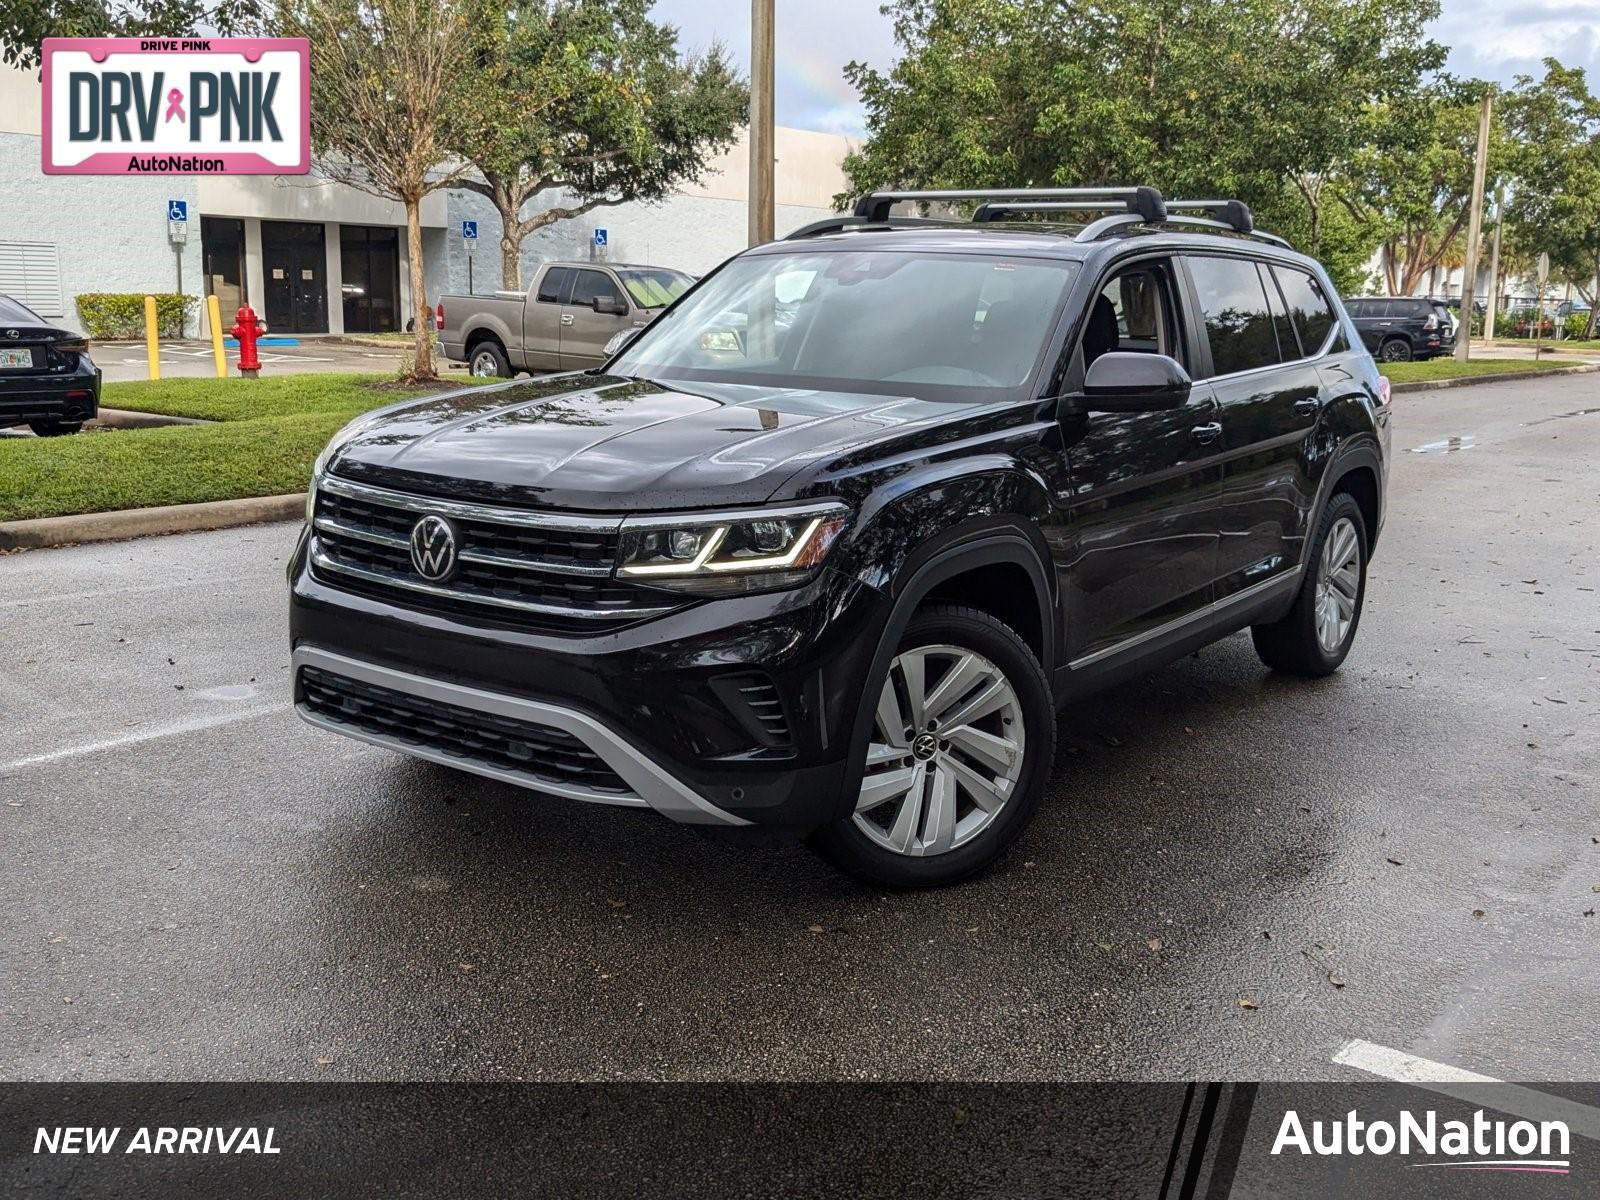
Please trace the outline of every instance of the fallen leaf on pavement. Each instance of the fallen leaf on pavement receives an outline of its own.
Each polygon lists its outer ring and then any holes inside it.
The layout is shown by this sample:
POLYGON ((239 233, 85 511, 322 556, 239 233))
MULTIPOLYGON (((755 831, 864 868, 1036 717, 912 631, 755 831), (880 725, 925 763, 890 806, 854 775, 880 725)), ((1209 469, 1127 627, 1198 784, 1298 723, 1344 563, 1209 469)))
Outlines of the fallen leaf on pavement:
POLYGON ((1391 864, 1397 866, 1404 865, 1403 861, 1389 856, 1386 861, 1391 864))
POLYGON ((817 924, 811 924, 807 926, 808 931, 815 934, 819 934, 825 932, 824 926, 817 924))
POLYGON ((1155 938, 1147 939, 1147 946, 1150 951, 1155 952, 1159 952, 1164 948, 1164 944, 1161 939, 1155 938))
POLYGON ((1241 996, 1238 1000, 1238 1005, 1241 1009, 1250 1010, 1257 1010, 1259 1006, 1253 999, 1241 996))

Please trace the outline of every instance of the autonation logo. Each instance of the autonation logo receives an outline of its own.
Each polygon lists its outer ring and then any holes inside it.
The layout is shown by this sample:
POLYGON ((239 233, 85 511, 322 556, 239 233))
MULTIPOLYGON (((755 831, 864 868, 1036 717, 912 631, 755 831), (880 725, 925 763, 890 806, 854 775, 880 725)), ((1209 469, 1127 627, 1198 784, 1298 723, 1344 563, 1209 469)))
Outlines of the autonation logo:
POLYGON ((1401 1109, 1396 1120, 1365 1120, 1353 1109, 1342 1119, 1311 1122, 1309 1133, 1297 1110, 1286 1110, 1271 1152, 1275 1156, 1294 1150, 1305 1156, 1425 1156, 1438 1161, 1409 1163, 1413 1167, 1431 1167, 1475 1171, 1506 1171, 1569 1175, 1570 1131, 1565 1121, 1506 1121, 1488 1118, 1482 1109, 1474 1112, 1470 1121, 1455 1120, 1439 1121, 1436 1112, 1428 1111, 1420 1117, 1401 1109))

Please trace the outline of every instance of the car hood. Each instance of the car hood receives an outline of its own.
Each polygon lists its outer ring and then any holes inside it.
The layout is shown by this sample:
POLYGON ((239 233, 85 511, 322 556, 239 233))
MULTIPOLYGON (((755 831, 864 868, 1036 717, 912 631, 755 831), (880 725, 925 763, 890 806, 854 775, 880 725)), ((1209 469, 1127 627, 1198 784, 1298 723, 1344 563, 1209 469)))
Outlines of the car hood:
POLYGON ((968 407, 903 397, 744 385, 666 383, 582 373, 461 390, 398 405, 369 417, 336 453, 330 469, 346 478, 438 495, 530 506, 618 512, 751 504, 766 501, 798 473, 872 442, 910 432, 918 425, 941 424, 968 407))

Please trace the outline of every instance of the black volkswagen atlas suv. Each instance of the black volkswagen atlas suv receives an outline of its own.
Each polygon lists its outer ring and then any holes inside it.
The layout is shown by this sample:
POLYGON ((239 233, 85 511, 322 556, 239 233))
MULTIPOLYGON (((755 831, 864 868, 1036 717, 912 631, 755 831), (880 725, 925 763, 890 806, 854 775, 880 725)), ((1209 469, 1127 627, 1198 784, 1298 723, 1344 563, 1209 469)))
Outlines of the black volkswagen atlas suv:
MULTIPOLYGON (((1240 202, 1167 202, 1152 188, 869 194, 854 210, 735 256, 701 280, 600 368, 412 399, 361 418, 337 435, 316 464, 305 530, 290 567, 294 703, 312 725, 554 797, 644 809, 699 826, 802 837, 841 868, 884 885, 932 886, 963 878, 1000 856, 1032 818, 1051 775, 1058 706, 1248 627, 1266 665, 1300 677, 1334 672, 1357 635, 1369 557, 1382 524, 1390 439, 1388 391, 1319 264, 1255 229, 1240 202), (982 202, 962 222, 896 215, 895 202, 982 202)), ((528 814, 557 820, 558 803, 541 798, 528 814)))

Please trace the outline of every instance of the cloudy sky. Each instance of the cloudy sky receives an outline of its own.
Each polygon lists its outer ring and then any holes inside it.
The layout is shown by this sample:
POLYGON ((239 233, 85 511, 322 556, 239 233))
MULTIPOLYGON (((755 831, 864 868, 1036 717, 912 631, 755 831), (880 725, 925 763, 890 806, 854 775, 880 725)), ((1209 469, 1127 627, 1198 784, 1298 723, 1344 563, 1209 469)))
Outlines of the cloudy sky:
MULTIPOLYGON (((853 88, 841 76, 844 63, 859 58, 881 68, 891 63, 894 47, 889 21, 878 13, 878 0, 777 0, 777 120, 784 125, 858 135, 863 121, 853 88)), ((1517 73, 1537 73, 1540 61, 1546 54, 1588 69, 1592 81, 1600 84, 1600 0, 1443 0, 1443 15, 1432 31, 1437 39, 1453 48, 1449 68, 1459 74, 1509 82, 1517 73)), ((748 64, 750 0, 657 0, 655 15, 680 27, 685 45, 704 46, 715 39, 724 42, 743 66, 748 64)))

